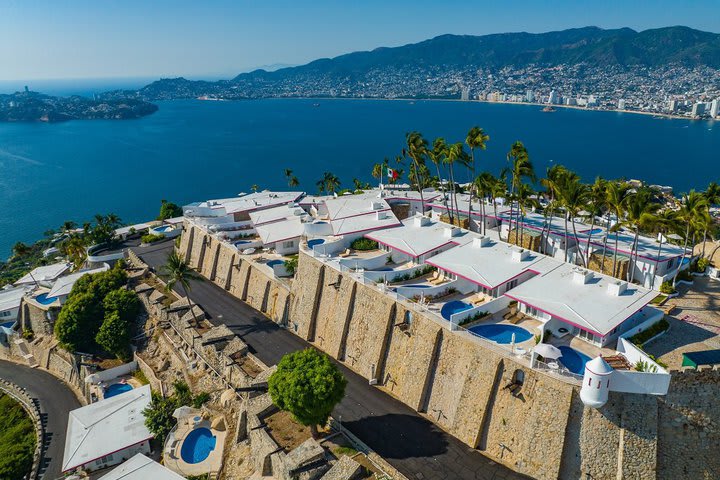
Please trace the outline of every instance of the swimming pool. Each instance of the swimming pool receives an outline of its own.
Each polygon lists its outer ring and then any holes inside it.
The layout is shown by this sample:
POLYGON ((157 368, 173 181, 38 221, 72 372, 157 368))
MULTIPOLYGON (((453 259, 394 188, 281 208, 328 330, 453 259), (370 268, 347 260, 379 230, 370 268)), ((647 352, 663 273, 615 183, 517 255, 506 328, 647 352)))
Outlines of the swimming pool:
POLYGON ((172 226, 168 225, 163 225, 165 226, 161 226, 151 229, 155 232, 161 233, 165 233, 171 230, 172 230, 172 226))
POLYGON ((49 305, 53 303, 57 300, 57 297, 49 297, 48 298, 47 293, 43 293, 34 297, 37 302, 43 305, 49 305))
POLYGON ((129 391, 133 389, 132 385, 125 383, 115 383, 105 388, 103 395, 105 399, 110 398, 123 393, 129 391))
POLYGON ((308 240, 307 245, 308 243, 308 248, 312 249, 314 246, 323 244, 326 241, 323 239, 310 239, 312 240, 308 240))
POLYGON ((380 268, 376 268, 371 271, 392 271, 393 269, 389 267, 382 267, 380 268))
POLYGON ((432 285, 416 284, 412 284, 408 285, 402 285, 402 287, 407 288, 430 288, 431 286, 432 285))
POLYGON ((594 229, 581 232, 587 235, 597 235, 602 233, 604 229, 600 228, 594 228, 594 229))
POLYGON ((272 267, 275 265, 284 264, 284 261, 282 260, 277 259, 275 260, 270 260, 265 264, 271 267, 272 267))
POLYGON ((181 447, 181 456, 182 460, 189 464, 194 464, 199 463, 205 460, 215 448, 216 444, 216 438, 208 428, 203 427, 192 430, 185 438, 181 447))
POLYGON ((586 363, 591 360, 588 356, 568 346, 561 346, 557 348, 562 352, 562 356, 558 360, 562 365, 575 374, 583 375, 586 363))
POLYGON ((472 305, 458 300, 454 300, 447 303, 441 308, 441 314, 444 319, 450 320, 451 315, 465 311, 472 308, 472 305))
POLYGON ((514 325, 502 324, 489 324, 485 325, 477 325, 469 328, 469 331, 499 344, 511 344, 513 334, 515 334, 515 342, 520 343, 530 339, 533 335, 525 329, 514 325))

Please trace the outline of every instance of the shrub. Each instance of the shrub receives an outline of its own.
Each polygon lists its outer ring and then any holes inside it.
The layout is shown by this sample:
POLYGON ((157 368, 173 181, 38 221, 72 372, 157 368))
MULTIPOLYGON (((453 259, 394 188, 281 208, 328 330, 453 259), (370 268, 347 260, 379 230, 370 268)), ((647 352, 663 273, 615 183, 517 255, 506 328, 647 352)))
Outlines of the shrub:
POLYGON ((355 250, 362 251, 367 251, 374 250, 378 248, 378 242, 364 237, 356 239, 351 243, 351 248, 355 250))
POLYGON ((199 408, 210 399, 210 394, 206 392, 201 392, 201 393, 194 397, 192 403, 194 408, 199 408))
POLYGON ((696 264, 698 273, 704 273, 710 263, 708 259, 703 257, 698 260, 696 264))
POLYGON ((664 281, 661 285, 660 290, 661 293, 668 295, 676 293, 676 289, 673 287, 672 282, 668 281, 664 281))
POLYGON ((678 273, 677 278, 678 281, 687 281, 691 282, 693 281, 693 277, 691 273, 688 268, 688 270, 684 270, 678 273))
POLYGON ((117 311, 107 312, 103 322, 95 338, 98 345, 106 351, 125 361, 130 358, 130 324, 124 319, 120 315, 117 311))
POLYGON ((26 340, 33 340, 34 338, 34 331, 30 328, 24 328, 22 332, 22 337, 26 340))
POLYGON ((174 394, 164 398, 155 392, 152 392, 152 403, 142 412, 145 417, 145 425, 156 438, 163 444, 167 435, 177 422, 173 414, 176 409, 182 406, 195 405, 198 401, 200 406, 209 399, 209 395, 203 392, 194 397, 187 384, 181 381, 177 381, 173 384, 174 390, 174 394))
POLYGON ((133 378, 134 378, 143 385, 145 385, 149 384, 149 381, 146 376, 142 370, 139 369, 132 372, 133 378))
POLYGON ((179 217, 183 215, 182 208, 175 204, 162 199, 159 215, 157 220, 165 220, 171 218, 179 217))
POLYGON ((146 234, 141 237, 141 242, 145 244, 151 244, 165 239, 166 238, 164 234, 146 234))
POLYGON ((299 256, 295 255, 284 261, 284 264, 285 268, 290 275, 294 275, 297 269, 298 263, 298 257, 299 256))
POLYGON ((629 339, 634 345, 641 346, 650 339, 660 333, 667 330, 670 326, 668 321, 664 317, 663 319, 654 324, 647 329, 643 331, 638 333, 629 339))

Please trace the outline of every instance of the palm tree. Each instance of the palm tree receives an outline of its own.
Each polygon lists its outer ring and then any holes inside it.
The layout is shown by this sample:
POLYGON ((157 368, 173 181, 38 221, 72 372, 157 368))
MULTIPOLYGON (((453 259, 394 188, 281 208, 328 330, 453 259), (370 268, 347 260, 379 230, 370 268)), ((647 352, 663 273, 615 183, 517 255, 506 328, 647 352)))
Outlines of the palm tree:
POLYGON ((448 213, 451 224, 454 224, 454 216, 452 208, 448 209, 447 195, 440 170, 440 165, 445 163, 445 157, 447 153, 447 145, 445 139, 441 137, 439 137, 434 140, 432 150, 428 150, 428 156, 430 160, 436 167, 437 174, 443 198, 444 207, 448 213))
MULTIPOLYGON (((483 130, 483 129, 477 126, 473 126, 469 131, 466 137, 465 142, 470 151, 470 161, 469 170, 471 179, 475 179, 475 168, 476 164, 474 154, 474 150, 477 148, 481 150, 486 150, 486 143, 491 138, 483 130)), ((470 182, 470 187, 468 207, 468 220, 470 223, 474 186, 474 182, 470 182)))
POLYGON ((300 186, 299 185, 299 181, 297 177, 293 175, 288 181, 288 185, 292 188, 300 186))
POLYGON ((423 192, 424 179, 425 171, 421 170, 421 166, 425 166, 425 159, 428 153, 428 146, 427 142, 422 135, 418 132, 413 131, 406 134, 406 148, 402 149, 402 158, 409 158, 412 162, 410 174, 409 176, 414 178, 419 191, 423 214, 425 206, 423 192))
POLYGON ((62 225, 60 229, 62 234, 69 234, 69 233, 77 228, 77 223, 73 221, 65 221, 62 225))
POLYGON ((455 209, 458 225, 460 225, 459 210, 457 201, 456 186, 454 175, 454 169, 453 167, 456 162, 462 164, 465 162, 468 157, 464 150, 463 144, 459 142, 447 146, 447 151, 444 160, 447 165, 448 165, 451 185, 451 196, 452 194, 451 208, 456 208, 455 209), (453 207, 453 201, 455 206, 453 207))
POLYGON ((546 169, 546 177, 539 182, 546 188, 546 193, 549 197, 548 205, 544 212, 544 222, 541 234, 541 241, 543 253, 547 255, 546 238, 550 236, 555 210, 560 206, 558 190, 563 182, 571 180, 573 178, 580 180, 578 176, 561 165, 556 164, 546 169), (547 234, 544 232, 547 226, 547 234))
MULTIPOLYGON (((608 182, 606 186, 606 198, 608 207, 616 215, 616 224, 610 230, 615 234, 615 247, 613 257, 613 265, 611 275, 617 278, 616 270, 619 236, 619 232, 623 215, 628 198, 633 195, 630 191, 630 185, 624 182, 608 182)), ((605 260, 603 255, 603 266, 605 260)))
POLYGON ((87 256, 87 243, 85 239, 89 238, 82 235, 72 234, 66 239, 65 239, 61 245, 61 249, 70 260, 72 262, 75 269, 79 268, 84 263, 87 256))
POLYGON ((478 195, 482 200, 480 204, 481 208, 482 223, 481 228, 481 232, 484 236, 486 232, 486 212, 485 199, 493 196, 494 186, 497 182, 497 180, 493 175, 488 172, 483 172, 474 180, 474 186, 478 195))
POLYGON ((708 209, 708 200, 704 195, 691 189, 690 193, 683 196, 681 208, 677 212, 677 216, 678 220, 686 225, 686 229, 684 239, 683 253, 681 261, 673 277, 672 283, 674 288, 679 272, 685 260, 688 242, 690 237, 691 229, 696 226, 698 217, 708 209))
MULTIPOLYGON (((507 159, 510 163, 511 183, 510 189, 511 209, 510 228, 512 228, 512 203, 516 191, 525 178, 535 183, 536 178, 533 165, 530 160, 527 150, 520 141, 515 141, 507 155, 507 159)), ((518 207, 518 219, 520 213, 518 207)))
POLYGON ((202 281, 202 277, 195 272, 191 268, 178 252, 173 250, 168 255, 165 263, 161 268, 162 271, 161 276, 166 282, 166 291, 171 292, 175 286, 181 287, 186 298, 196 327, 200 327, 189 296, 191 288, 190 281, 202 281))
POLYGON ((320 180, 319 179, 316 183, 321 194, 327 191, 329 193, 335 193, 338 188, 339 188, 341 183, 338 177, 331 172, 325 172, 320 180))
POLYGON ((588 194, 588 186, 584 184, 574 176, 570 175, 565 177, 559 186, 558 195, 560 204, 565 210, 564 214, 565 246, 564 250, 566 263, 568 259, 569 240, 568 227, 568 219, 570 219, 572 224, 573 234, 578 252, 582 262, 583 266, 587 266, 586 262, 579 245, 575 219, 584 208, 587 202, 588 194))
POLYGON ((251 188, 251 189, 255 194, 258 191, 259 187, 257 184, 252 184, 250 188, 251 188))
POLYGON ((678 225, 676 212, 669 209, 665 209, 655 215, 653 219, 653 228, 659 232, 659 244, 652 279, 651 288, 654 288, 655 277, 658 269, 663 245, 665 238, 664 234, 669 231, 675 229, 678 225))
POLYGON ((521 247, 525 244, 523 242, 524 228, 524 219, 526 211, 526 207, 533 206, 537 206, 537 201, 532 197, 536 194, 529 184, 521 183, 518 187, 516 194, 517 202, 518 200, 519 218, 519 229, 516 230, 516 241, 521 247), (518 240, 518 234, 519 236, 519 243, 518 240))
POLYGON ((632 229, 634 233, 634 238, 630 253, 631 266, 627 275, 627 281, 632 283, 637 265, 637 261, 639 253, 638 248, 639 230, 646 230, 654 224, 655 220, 655 215, 661 206, 654 202, 652 192, 646 188, 641 188, 635 194, 628 198, 626 205, 625 218, 624 223, 632 229), (633 261, 633 252, 636 258, 633 261))
POLYGON ((602 215, 606 209, 607 204, 606 199, 606 181, 601 177, 596 177, 595 182, 589 187, 586 208, 590 214, 591 219, 591 223, 586 244, 586 256, 585 265, 588 266, 590 259, 590 246, 595 224, 596 217, 602 215))

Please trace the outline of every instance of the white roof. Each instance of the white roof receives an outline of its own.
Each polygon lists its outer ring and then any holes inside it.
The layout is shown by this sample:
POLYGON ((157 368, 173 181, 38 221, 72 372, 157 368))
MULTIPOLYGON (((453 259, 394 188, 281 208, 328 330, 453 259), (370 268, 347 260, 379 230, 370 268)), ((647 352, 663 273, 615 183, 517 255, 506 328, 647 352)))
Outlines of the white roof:
POLYGON ((264 245, 272 244, 280 241, 292 239, 299 237, 304 233, 304 226, 299 217, 296 217, 270 223, 266 223, 258 226, 256 226, 256 232, 261 239, 264 245))
POLYGON ((143 223, 138 223, 138 224, 121 227, 115 230, 116 235, 124 235, 129 233, 131 229, 139 233, 143 231, 148 229, 155 224, 151 222, 147 222, 143 223))
MULTIPOLYGON (((448 198, 448 204, 447 209, 441 196, 432 202, 431 206, 433 210, 447 210, 450 206, 450 199, 448 198)), ((458 198, 458 206, 461 216, 467 217, 467 214, 469 202, 464 199, 458 198)), ((474 216, 480 217, 482 212, 482 204, 477 200, 473 200, 471 213, 474 216)), ((490 218, 495 218, 495 208, 490 204, 485 204, 485 215, 490 218)), ((505 213, 510 211, 510 207, 501 205, 497 205, 497 209, 498 217, 501 217, 505 213)))
POLYGON ((163 220, 162 222, 166 224, 170 224, 172 225, 179 224, 183 223, 185 217, 181 216, 179 217, 175 217, 163 220))
MULTIPOLYGON (((414 201, 420 201, 421 197, 420 192, 413 190, 395 190, 387 186, 383 192, 383 197, 387 200, 401 200, 413 202, 414 201)), ((422 200, 427 203, 441 196, 441 192, 433 190, 434 191, 422 191, 422 200)))
POLYGON ((481 239, 466 244, 462 246, 450 249, 434 257, 427 262, 432 265, 490 289, 500 286, 514 278, 528 271, 540 273, 557 266, 559 262, 538 253, 526 250, 526 258, 519 261, 513 258, 513 251, 516 258, 522 249, 512 245, 485 237, 485 246, 480 246, 481 239))
POLYGON ((145 424, 145 418, 142 412, 151 402, 151 392, 149 384, 77 409, 70 412, 67 430, 62 471, 67 471, 93 461, 106 455, 140 443, 152 437, 145 424))
MULTIPOLYGON (((563 238, 565 235, 565 223, 564 219, 556 216, 551 217, 549 228, 546 223, 546 219, 543 215, 531 212, 527 212, 523 217, 522 222, 524 229, 540 232, 544 229, 550 231, 550 235, 563 238)), ((513 228, 518 221, 517 210, 515 209, 505 208, 502 214, 498 214, 504 222, 510 222, 510 217, 512 214, 512 222, 513 228)), ((590 230, 590 225, 575 221, 575 227, 579 235, 581 231, 590 230)), ((570 238, 574 238, 572 222, 568 219, 567 226, 568 230, 567 233, 570 238)))
POLYGON ((296 201, 302 194, 302 192, 282 192, 262 191, 231 198, 212 200, 198 204, 201 207, 212 207, 224 208, 226 213, 233 213, 247 211, 253 211, 258 209, 281 205, 296 201))
POLYGON ((586 284, 574 280, 575 273, 582 270, 570 264, 559 263, 556 267, 525 282, 504 295, 527 304, 567 322, 600 335, 604 336, 628 318, 644 307, 655 297, 656 293, 633 284, 628 284, 626 290, 619 295, 609 292, 608 285, 622 283, 617 279, 594 272, 591 279, 586 284))
POLYGON ((70 263, 61 262, 54 264, 35 268, 29 273, 25 275, 17 281, 16 280, 15 285, 28 284, 35 284, 35 282, 46 282, 53 281, 68 270, 70 266, 70 263))
POLYGON ((469 232, 456 229, 456 236, 450 236, 448 232, 452 229, 451 225, 443 223, 419 215, 404 220, 401 226, 380 230, 376 230, 364 236, 413 257, 417 257, 442 247, 448 244, 463 244, 472 240, 472 236, 469 232))
POLYGON ((390 206, 384 199, 379 197, 379 191, 373 191, 362 194, 343 196, 327 200, 325 202, 330 220, 336 220, 356 216, 369 214, 379 210, 390 210, 390 206))
POLYGON ((345 235, 393 227, 402 225, 400 222, 390 210, 383 210, 385 217, 379 220, 375 213, 371 213, 363 215, 353 216, 336 220, 330 222, 334 235, 345 235))
MULTIPOLYGON (((613 252, 615 248, 615 237, 617 234, 618 246, 618 253, 629 256, 634 242, 634 234, 623 232, 609 232, 606 248, 608 252, 613 252)), ((642 236, 638 236, 638 248, 637 252, 640 258, 652 261, 658 260, 658 251, 660 244, 653 238, 642 236)), ((662 261, 677 257, 682 255, 683 251, 682 247, 667 243, 663 243, 659 258, 662 261)), ((599 233, 594 232, 590 239, 591 243, 597 251, 599 247, 603 247, 603 239, 605 235, 605 229, 599 233)), ((589 234, 584 232, 578 234, 581 244, 588 239, 589 234)), ((597 231, 602 229, 596 227, 597 231)))
POLYGON ((298 207, 294 207, 288 204, 266 209, 256 211, 250 213, 250 218, 254 226, 262 225, 267 223, 274 222, 288 218, 299 217, 306 214, 302 208, 298 207))
POLYGON ((83 276, 87 274, 93 274, 105 271, 109 269, 109 265, 105 264, 103 266, 95 269, 81 271, 59 278, 53 285, 50 291, 47 295, 47 297, 52 297, 65 296, 69 294, 75 282, 83 276))
POLYGON ((185 478, 140 453, 139 453, 120 465, 107 474, 99 478, 99 480, 146 480, 150 479, 155 480, 184 480, 185 478))
POLYGON ((22 299, 25 293, 29 291, 28 287, 23 286, 21 287, 12 288, 4 289, 0 289, 0 312, 17 308, 20 306, 22 299))

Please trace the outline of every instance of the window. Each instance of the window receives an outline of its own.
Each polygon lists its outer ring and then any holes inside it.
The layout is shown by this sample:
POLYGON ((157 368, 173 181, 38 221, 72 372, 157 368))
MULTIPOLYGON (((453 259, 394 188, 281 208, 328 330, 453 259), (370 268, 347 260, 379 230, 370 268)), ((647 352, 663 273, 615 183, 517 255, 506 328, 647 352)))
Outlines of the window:
POLYGON ((11 312, 9 311, 2 311, 4 312, 0 312, 0 317, 6 317, 11 315, 11 312))
POLYGON ((518 284, 518 279, 514 279, 506 283, 506 291, 515 288, 518 284))
POLYGON ((294 241, 292 240, 290 241, 284 241, 283 244, 283 248, 292 248, 294 245, 294 241))

